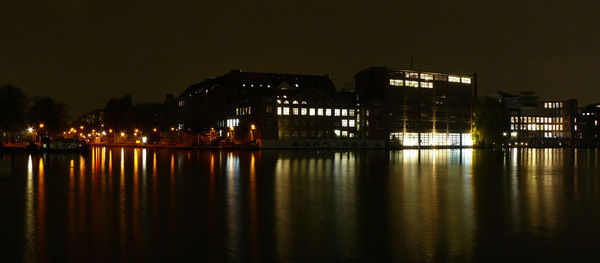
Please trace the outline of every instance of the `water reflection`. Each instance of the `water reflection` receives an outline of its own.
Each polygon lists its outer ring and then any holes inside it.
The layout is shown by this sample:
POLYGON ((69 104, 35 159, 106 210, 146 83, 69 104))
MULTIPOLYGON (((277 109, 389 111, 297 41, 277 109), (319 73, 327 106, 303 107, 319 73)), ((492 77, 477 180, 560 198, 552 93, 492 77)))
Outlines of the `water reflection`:
POLYGON ((478 261, 502 259, 511 260, 544 251, 557 258, 574 250, 586 259, 594 258, 589 241, 599 241, 600 228, 593 223, 600 220, 600 200, 596 197, 600 192, 600 153, 596 150, 542 149, 514 149, 503 151, 454 150, 422 150, 354 152, 314 151, 211 152, 177 151, 125 148, 94 148, 89 156, 65 155, 23 156, 20 194, 23 198, 18 207, 24 216, 17 236, 23 245, 22 258, 26 261, 42 261, 54 258, 82 261, 91 256, 100 261, 176 261, 181 259, 227 261, 478 261))

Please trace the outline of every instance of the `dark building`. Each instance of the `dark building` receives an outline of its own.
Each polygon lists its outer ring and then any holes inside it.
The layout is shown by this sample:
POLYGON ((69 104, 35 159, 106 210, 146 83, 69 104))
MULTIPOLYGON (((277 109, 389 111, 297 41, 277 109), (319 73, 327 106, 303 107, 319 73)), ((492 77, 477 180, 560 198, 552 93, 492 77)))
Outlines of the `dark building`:
POLYGON ((477 80, 476 75, 438 73, 412 70, 401 70, 379 67, 372 67, 357 73, 355 77, 356 87, 360 108, 359 132, 361 137, 376 140, 386 140, 389 147, 451 147, 472 146, 472 103, 477 94, 477 80))
POLYGON ((78 121, 74 124, 81 125, 82 125, 86 127, 97 129, 104 127, 105 121, 105 110, 103 109, 98 109, 85 114, 84 114, 79 117, 78 116, 78 121))
POLYGON ((563 146, 572 145, 574 137, 575 126, 574 123, 577 112, 577 100, 556 100, 540 101, 536 95, 532 92, 522 92, 518 95, 513 95, 499 91, 497 95, 500 102, 508 109, 510 117, 510 134, 505 135, 510 138, 509 140, 510 146, 540 146, 544 147, 555 146, 563 146))
POLYGON ((585 107, 581 109, 581 111, 575 119, 575 128, 574 128, 579 146, 594 147, 600 147, 600 128, 599 124, 600 120, 600 103, 598 104, 592 104, 585 107))
POLYGON ((198 131, 216 130, 220 139, 236 144, 249 144, 264 148, 279 147, 377 147, 377 142, 358 140, 359 128, 359 112, 355 93, 337 91, 328 75, 319 76, 232 71, 220 77, 211 78, 189 87, 178 97, 177 102, 181 110, 182 123, 186 129, 198 131))

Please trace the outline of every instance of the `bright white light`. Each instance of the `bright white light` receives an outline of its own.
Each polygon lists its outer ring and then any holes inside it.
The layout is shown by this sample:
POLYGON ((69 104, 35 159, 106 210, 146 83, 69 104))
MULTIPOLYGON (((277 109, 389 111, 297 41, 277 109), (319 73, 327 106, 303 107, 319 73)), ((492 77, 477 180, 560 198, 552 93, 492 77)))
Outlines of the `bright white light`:
POLYGON ((143 144, 147 143, 147 137, 142 137, 142 143, 145 143, 143 144))
POLYGON ((511 137, 517 137, 518 133, 517 135, 517 132, 511 132, 511 137))

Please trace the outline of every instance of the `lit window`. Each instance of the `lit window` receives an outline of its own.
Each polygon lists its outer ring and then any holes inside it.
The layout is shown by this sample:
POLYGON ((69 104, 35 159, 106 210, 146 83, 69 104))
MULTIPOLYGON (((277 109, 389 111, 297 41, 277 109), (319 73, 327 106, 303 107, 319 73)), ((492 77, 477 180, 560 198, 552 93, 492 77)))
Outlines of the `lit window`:
POLYGON ((326 109, 325 112, 326 117, 327 116, 331 116, 332 112, 332 110, 330 109, 326 109))
POLYGON ((346 131, 342 131, 342 137, 347 137, 348 136, 348 132, 346 131))
POLYGON ((427 82, 422 82, 420 83, 421 87, 422 88, 433 88, 433 83, 427 82))
POLYGON ((471 78, 466 77, 462 77, 461 80, 462 83, 467 84, 471 84, 471 78))
POLYGON ((432 74, 428 74, 422 73, 421 75, 421 79, 424 80, 433 80, 433 76, 432 74))
POLYGON ((402 86, 404 85, 403 82, 404 84, 403 80, 397 79, 390 79, 389 81, 391 86, 402 86))
POLYGON ((336 137, 340 137, 341 135, 341 130, 334 130, 334 133, 336 137))
POLYGON ((299 113, 299 109, 297 108, 293 108, 292 111, 293 116, 294 115, 298 115, 299 113))
POLYGON ((347 109, 342 109, 341 112, 342 117, 343 116, 347 116, 348 114, 348 113, 347 109))
POLYGON ((290 108, 288 107, 283 107, 283 115, 289 115, 290 113, 290 108))
POLYGON ((334 116, 340 116, 340 109, 335 109, 334 112, 334 116))
POLYGON ((319 116, 323 116, 324 114, 324 109, 320 108, 318 109, 317 110, 317 115, 319 116))
POLYGON ((281 104, 281 100, 278 99, 277 102, 279 104, 281 104))
POLYGON ((461 79, 460 77, 456 76, 449 76, 449 79, 448 77, 449 82, 451 82, 460 83, 461 79))
POLYGON ((294 104, 298 104, 298 101, 294 100, 293 103, 294 104))
POLYGON ((348 113, 350 113, 347 115, 351 116, 355 116, 355 110, 353 109, 349 109, 348 113))
POLYGON ((408 81, 408 79, 405 83, 406 86, 409 87, 419 87, 419 82, 417 81, 408 81))
POLYGON ((281 115, 282 113, 282 108, 281 107, 277 107, 277 115, 281 115))
POLYGON ((343 119, 342 122, 342 127, 348 127, 348 120, 343 119))
POLYGON ((349 120, 348 122, 348 126, 351 127, 355 127, 355 120, 349 120))
POLYGON ((282 103, 287 104, 289 104, 289 102, 290 101, 286 100, 282 103))
POLYGON ((309 110, 309 114, 310 116, 314 116, 315 114, 315 108, 310 108, 309 110))
POLYGON ((419 78, 419 74, 415 72, 405 72, 405 77, 408 78, 419 78))
POLYGON ((307 115, 307 108, 302 108, 300 109, 301 111, 301 115, 307 115))

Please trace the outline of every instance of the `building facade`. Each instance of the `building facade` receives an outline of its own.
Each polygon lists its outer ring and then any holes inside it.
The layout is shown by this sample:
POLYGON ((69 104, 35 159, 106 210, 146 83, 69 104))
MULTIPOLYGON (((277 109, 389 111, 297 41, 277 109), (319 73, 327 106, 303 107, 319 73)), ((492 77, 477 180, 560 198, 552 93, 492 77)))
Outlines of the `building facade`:
POLYGON ((347 92, 337 92, 329 76, 320 76, 232 71, 223 76, 209 79, 189 87, 177 100, 185 128, 197 130, 213 131, 218 140, 240 145, 255 145, 262 148, 297 148, 352 147, 383 147, 382 143, 360 139, 360 114, 355 93, 347 92))
POLYGON ((477 79, 476 74, 453 74, 408 70, 400 70, 378 67, 374 67, 363 70, 355 75, 359 109, 362 114, 358 124, 361 128, 359 136, 375 140, 385 140, 388 147, 468 147, 473 146, 472 133, 472 107, 473 101, 477 96, 477 79))
POLYGON ((581 111, 575 119, 575 126, 574 128, 577 140, 578 146, 591 147, 600 147, 600 103, 596 104, 591 104, 581 109, 581 111))
POLYGON ((541 147, 568 146, 574 144, 575 134, 575 127, 574 123, 577 112, 577 104, 576 100, 554 100, 542 101, 532 92, 522 92, 518 95, 513 95, 500 91, 497 96, 500 102, 508 109, 510 117, 510 134, 506 134, 509 139, 509 146, 534 146, 541 147))

